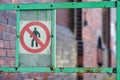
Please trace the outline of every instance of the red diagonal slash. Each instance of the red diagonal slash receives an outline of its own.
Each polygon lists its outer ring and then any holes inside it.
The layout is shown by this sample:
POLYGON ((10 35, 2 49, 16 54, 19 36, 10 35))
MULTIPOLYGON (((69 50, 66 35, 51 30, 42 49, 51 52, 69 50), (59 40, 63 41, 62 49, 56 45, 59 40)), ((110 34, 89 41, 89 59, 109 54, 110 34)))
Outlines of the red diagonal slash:
POLYGON ((46 48, 47 48, 48 44, 49 46, 50 40, 50 34, 49 30, 47 26, 40 22, 29 22, 31 23, 26 24, 21 31, 20 38, 21 46, 22 44, 23 48, 31 53, 38 53, 42 51, 46 48), (24 38, 25 32, 29 32, 27 33, 30 34, 33 38, 40 46, 39 48, 35 49, 34 49, 27 45, 26 44, 24 40, 26 40, 24 38), (47 39, 43 42, 40 40, 42 39, 40 39, 31 31, 30 27, 34 27, 35 26, 42 28, 45 32, 46 38, 47 39))

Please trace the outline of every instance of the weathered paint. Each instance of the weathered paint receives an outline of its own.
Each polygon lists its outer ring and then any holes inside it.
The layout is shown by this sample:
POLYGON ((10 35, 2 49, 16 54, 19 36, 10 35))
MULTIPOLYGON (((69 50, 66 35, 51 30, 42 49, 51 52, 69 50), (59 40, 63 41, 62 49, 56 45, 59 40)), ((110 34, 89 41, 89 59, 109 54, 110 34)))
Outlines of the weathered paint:
POLYGON ((51 33, 54 29, 51 32, 52 16, 51 18, 52 13, 51 10, 38 10, 36 11, 21 11, 20 27, 20 31, 21 35, 20 39, 19 56, 19 63, 20 67, 50 67, 52 64, 52 51, 53 51, 51 47, 51 33), (25 30, 25 27, 28 27, 24 25, 30 24, 31 23, 35 23, 35 24, 30 26, 28 29, 31 29, 29 30, 34 31, 34 28, 36 28, 36 30, 39 34, 38 40, 40 40, 43 44, 44 45, 42 45, 38 44, 38 48, 37 46, 36 48, 35 37, 33 42, 33 38, 34 37, 29 37, 32 35, 26 31, 28 30, 25 31, 23 38, 22 37, 22 30, 25 30), (26 50, 22 42, 23 40, 25 44, 28 48, 26 50), (43 26, 39 25, 37 25, 37 23, 44 24, 43 26), (38 51, 43 48, 42 47, 44 47, 44 50, 38 51), (47 42, 49 44, 47 45, 46 44, 47 42), (50 37, 49 39, 48 41, 48 37, 50 37), (33 46, 31 46, 32 44, 33 43, 33 46), (46 45, 45 46, 47 47, 45 47, 43 46, 46 45), (45 31, 46 30, 48 31, 45 31), (50 34, 47 34, 48 33, 50 34))
POLYGON ((113 69, 115 68, 72 68, 68 67, 66 68, 62 67, 64 68, 60 67, 40 67, 42 68, 38 67, 26 67, 14 68, 2 67, 1 66, 0 71, 5 72, 54 72, 61 73, 59 72, 68 73, 78 73, 76 72, 85 73, 112 73, 115 71, 113 69))
POLYGON ((42 4, 44 3, 38 4, 0 4, 0 10, 38 10, 43 9, 41 10, 46 9, 63 9, 78 8, 111 8, 116 7, 116 1, 103 1, 99 2, 72 2, 58 3, 46 3, 42 4))
MULTIPOLYGON (((17 12, 17 28, 16 35, 17 33, 16 37, 17 35, 16 44, 16 66, 11 68, 9 67, 0 67, 0 71, 7 72, 56 72, 60 73, 58 72, 69 73, 74 73, 78 72, 83 73, 117 73, 117 80, 119 80, 120 78, 120 54, 119 55, 118 53, 120 53, 120 49, 119 50, 120 42, 120 34, 119 36, 120 32, 119 33, 120 29, 120 14, 119 16, 120 10, 120 1, 103 1, 99 2, 78 2, 80 3, 74 2, 57 3, 53 3, 37 4, 0 4, 0 10, 16 10, 17 12), (117 68, 74 68, 56 67, 56 39, 55 22, 56 24, 55 17, 56 19, 55 9, 70 9, 73 8, 117 8, 117 31, 116 35, 117 33, 117 68), (44 67, 39 66, 37 65, 36 67, 32 67, 31 65, 28 67, 23 66, 25 65, 21 66, 19 64, 19 57, 20 57, 18 53, 19 51, 19 40, 20 36, 19 29, 20 14, 21 10, 45 10, 45 9, 48 10, 48 9, 53 11, 49 13, 53 16, 50 19, 52 18, 52 21, 51 26, 53 27, 51 27, 53 31, 51 32, 52 42, 52 49, 53 47, 52 54, 52 60, 51 65, 44 67)), ((39 20, 38 11, 37 11, 36 15, 36 19, 34 20, 39 20)), ((46 13, 48 12, 45 13, 45 17, 44 21, 45 20, 49 19, 46 13)), ((25 59, 24 58, 22 62, 24 62, 25 59)), ((23 17, 24 21, 26 18, 23 17)), ((30 56, 29 58, 31 58, 30 56)))
POLYGON ((52 43, 51 41, 52 51, 52 66, 55 67, 56 67, 56 23, 55 25, 56 21, 56 10, 54 8, 52 11, 52 15, 51 19, 52 17, 51 21, 52 19, 51 28, 52 32, 51 33, 51 39, 52 43))
POLYGON ((16 50, 15 63, 15 67, 19 67, 19 40, 20 36, 19 27, 20 15, 20 11, 17 11, 17 21, 16 26, 17 24, 16 31, 16 37, 17 35, 16 39, 17 37, 16 42, 16 50))
POLYGON ((116 50, 117 48, 116 52, 117 50, 116 59, 116 70, 117 74, 116 75, 116 79, 119 80, 120 78, 120 2, 117 2, 117 8, 116 12, 117 10, 116 15, 117 21, 116 19, 117 23, 117 25, 116 29, 117 27, 116 32, 116 36, 117 40, 116 38, 117 42, 116 40, 117 45, 116 43, 116 50))

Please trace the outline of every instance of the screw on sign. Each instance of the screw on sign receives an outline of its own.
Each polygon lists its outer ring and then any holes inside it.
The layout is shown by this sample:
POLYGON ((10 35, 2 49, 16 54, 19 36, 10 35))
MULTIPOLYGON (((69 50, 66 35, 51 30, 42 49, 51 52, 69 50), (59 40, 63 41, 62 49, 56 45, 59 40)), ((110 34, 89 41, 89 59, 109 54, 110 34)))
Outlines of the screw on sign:
POLYGON ((45 48, 49 45, 50 39, 50 34, 49 29, 46 27, 47 26, 40 22, 31 22, 27 24, 26 24, 21 31, 20 36, 21 34, 20 41, 20 42, 24 49, 28 51, 29 52, 33 53, 37 53, 43 51, 45 49, 47 49, 45 48), (38 45, 42 47, 36 48, 38 49, 31 48, 28 46, 26 44, 24 40, 25 31, 26 32, 28 32, 30 36, 31 37, 32 37, 31 43, 31 47, 35 47, 34 46, 38 47, 38 45), (40 35, 43 35, 39 33, 41 32, 38 32, 36 27, 35 27, 33 31, 29 28, 35 26, 42 28, 45 32, 46 37, 45 42, 42 42, 40 38, 40 35), (35 45, 34 43, 35 41, 35 45))

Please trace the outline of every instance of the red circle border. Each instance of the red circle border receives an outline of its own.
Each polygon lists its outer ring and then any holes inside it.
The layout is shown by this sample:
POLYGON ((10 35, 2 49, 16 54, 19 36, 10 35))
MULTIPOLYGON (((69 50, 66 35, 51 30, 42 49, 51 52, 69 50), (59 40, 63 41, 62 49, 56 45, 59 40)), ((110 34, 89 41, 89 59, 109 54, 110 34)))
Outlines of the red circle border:
POLYGON ((20 42, 24 49, 28 51, 29 52, 34 53, 38 53, 43 51, 48 45, 50 41, 50 33, 47 27, 45 27, 47 26, 40 22, 31 22, 27 24, 26 24, 21 31, 20 36, 21 34, 20 38, 20 42), (43 46, 41 46, 41 48, 36 49, 32 49, 27 46, 24 41, 24 34, 26 30, 30 27, 32 26, 38 26, 42 28, 44 29, 42 30, 44 30, 46 34, 46 38, 45 42, 43 46))

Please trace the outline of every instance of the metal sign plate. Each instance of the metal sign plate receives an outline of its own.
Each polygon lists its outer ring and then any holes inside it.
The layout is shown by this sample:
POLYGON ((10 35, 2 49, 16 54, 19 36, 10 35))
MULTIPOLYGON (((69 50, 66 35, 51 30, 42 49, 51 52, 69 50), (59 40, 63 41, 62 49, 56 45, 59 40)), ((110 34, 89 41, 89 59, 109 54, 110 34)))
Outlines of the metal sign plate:
POLYGON ((19 49, 20 61, 20 66, 41 67, 47 67, 51 66, 51 19, 50 15, 51 17, 50 11, 45 10, 45 11, 43 10, 41 11, 21 11, 20 29, 20 45, 19 49))

